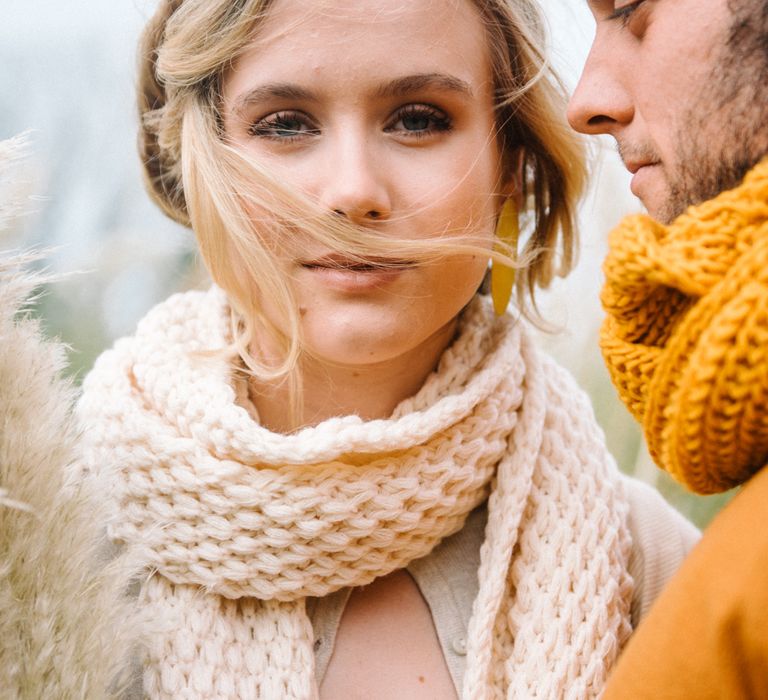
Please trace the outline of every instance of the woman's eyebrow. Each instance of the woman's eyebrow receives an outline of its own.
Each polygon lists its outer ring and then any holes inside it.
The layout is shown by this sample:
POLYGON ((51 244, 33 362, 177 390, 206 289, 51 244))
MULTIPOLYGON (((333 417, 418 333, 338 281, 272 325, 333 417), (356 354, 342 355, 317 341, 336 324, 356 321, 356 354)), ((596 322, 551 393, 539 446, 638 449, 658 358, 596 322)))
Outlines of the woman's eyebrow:
MULTIPOLYGON (((465 81, 452 75, 440 73, 424 73, 405 76, 392 80, 378 87, 374 93, 377 98, 398 97, 422 90, 429 89, 461 93, 469 97, 473 96, 472 87, 465 81)), ((275 98, 309 102, 318 101, 317 97, 312 91, 292 83, 269 83, 252 88, 237 96, 232 109, 235 114, 239 114, 251 105, 275 98)))
POLYGON ((386 83, 376 90, 376 96, 384 98, 401 96, 426 89, 433 89, 444 91, 458 92, 470 97, 474 96, 470 84, 457 77, 448 74, 436 73, 424 73, 405 76, 386 83))
POLYGON ((317 101, 316 96, 310 91, 297 85, 290 83, 267 83, 269 84, 260 85, 241 94, 235 99, 232 112, 239 113, 252 104, 275 98, 300 101, 317 101))

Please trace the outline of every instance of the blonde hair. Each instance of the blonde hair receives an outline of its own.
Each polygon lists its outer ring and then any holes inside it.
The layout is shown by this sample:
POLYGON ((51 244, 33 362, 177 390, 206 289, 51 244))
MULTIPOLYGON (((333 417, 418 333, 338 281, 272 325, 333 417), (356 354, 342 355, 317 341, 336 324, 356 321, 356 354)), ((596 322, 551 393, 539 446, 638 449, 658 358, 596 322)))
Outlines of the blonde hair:
MULTIPOLYGON (((203 258, 214 281, 226 291, 232 307, 234 346, 252 373, 263 379, 289 376, 301 352, 298 316, 287 282, 281 277, 274 262, 275 251, 265 245, 271 231, 299 230, 335 250, 364 259, 369 256, 428 260, 449 254, 481 252, 510 264, 514 250, 487 251, 487 243, 451 232, 422 242, 383 237, 319 210, 316 204, 282 186, 275 178, 227 144, 222 128, 220 88, 223 75, 251 41, 260 22, 269 11, 272 0, 162 0, 141 37, 139 61, 140 152, 149 193, 169 217, 194 229, 203 258), (266 366, 247 351, 259 327, 281 342, 286 355, 279 366, 266 366), (290 327, 284 335, 271 325, 259 300, 267 297, 290 327), (255 222, 253 211, 264 212, 255 222)), ((566 92, 545 57, 545 28, 535 0, 472 0, 485 24, 490 50, 497 114, 497 131, 504 173, 508 177, 522 165, 524 198, 533 222, 523 250, 518 254, 517 303, 523 308, 529 300, 535 310, 535 288, 547 287, 555 275, 567 275, 573 264, 576 250, 575 207, 586 177, 582 144, 564 123, 566 92)))

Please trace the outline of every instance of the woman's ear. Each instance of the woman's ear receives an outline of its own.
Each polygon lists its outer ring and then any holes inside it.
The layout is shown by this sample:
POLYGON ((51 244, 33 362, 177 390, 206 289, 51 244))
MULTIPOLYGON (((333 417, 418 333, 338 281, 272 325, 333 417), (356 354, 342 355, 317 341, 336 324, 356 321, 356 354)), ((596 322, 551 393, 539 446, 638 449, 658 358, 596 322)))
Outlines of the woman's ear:
POLYGON ((508 165, 505 169, 505 178, 500 189, 502 195, 504 199, 512 198, 518 210, 522 209, 524 203, 523 198, 524 184, 524 170, 525 152, 523 148, 519 147, 510 155, 508 165))

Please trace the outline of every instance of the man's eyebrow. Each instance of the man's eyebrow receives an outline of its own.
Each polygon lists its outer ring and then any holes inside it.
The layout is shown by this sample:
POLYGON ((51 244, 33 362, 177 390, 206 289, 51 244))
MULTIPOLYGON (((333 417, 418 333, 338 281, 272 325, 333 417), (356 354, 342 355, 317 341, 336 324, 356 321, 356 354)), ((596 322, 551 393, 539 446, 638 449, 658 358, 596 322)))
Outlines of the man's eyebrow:
POLYGON ((406 76, 392 80, 375 91, 375 95, 382 98, 403 96, 415 92, 426 89, 461 93, 469 97, 474 96, 470 84, 454 76, 440 73, 425 73, 406 76))
POLYGON ((233 107, 233 112, 240 113, 248 107, 253 104, 276 98, 281 99, 301 101, 316 101, 317 99, 310 91, 297 85, 289 83, 268 83, 254 88, 243 93, 236 98, 233 107))
POLYGON ((589 10, 594 15, 601 10, 605 10, 606 6, 610 6, 611 9, 613 9, 614 3, 607 0, 586 0, 585 4, 589 10))

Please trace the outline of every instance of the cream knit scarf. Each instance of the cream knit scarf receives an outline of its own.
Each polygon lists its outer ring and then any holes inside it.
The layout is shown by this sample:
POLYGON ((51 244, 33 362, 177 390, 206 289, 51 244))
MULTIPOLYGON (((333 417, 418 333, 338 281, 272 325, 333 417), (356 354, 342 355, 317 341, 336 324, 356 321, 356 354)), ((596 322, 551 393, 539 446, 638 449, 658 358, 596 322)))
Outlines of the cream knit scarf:
POLYGON ((305 612, 305 598, 365 584, 428 554, 442 539, 459 530, 471 510, 488 499, 488 520, 468 638, 464 698, 588 698, 600 695, 607 672, 629 632, 630 578, 626 570, 630 546, 623 490, 586 401, 562 370, 538 357, 520 324, 507 317, 496 319, 487 302, 478 298, 463 314, 458 337, 417 395, 401 403, 389 419, 365 422, 354 416, 332 419, 292 435, 274 434, 259 426, 238 403, 227 361, 196 356, 193 351, 225 347, 228 337, 228 310, 222 292, 214 288, 208 293, 177 294, 143 319, 134 338, 124 339, 101 357, 86 382, 79 410, 89 436, 91 468, 114 467, 116 515, 112 536, 144 546, 152 572, 141 594, 162 628, 151 640, 145 666, 145 691, 150 698, 300 699, 317 697, 311 624, 305 612))

